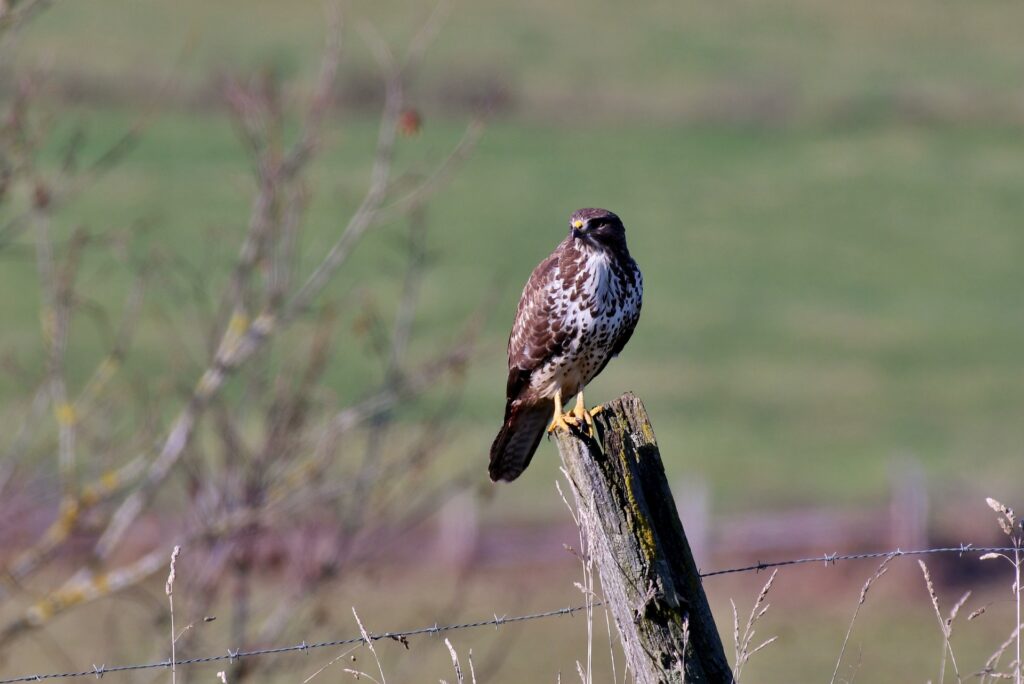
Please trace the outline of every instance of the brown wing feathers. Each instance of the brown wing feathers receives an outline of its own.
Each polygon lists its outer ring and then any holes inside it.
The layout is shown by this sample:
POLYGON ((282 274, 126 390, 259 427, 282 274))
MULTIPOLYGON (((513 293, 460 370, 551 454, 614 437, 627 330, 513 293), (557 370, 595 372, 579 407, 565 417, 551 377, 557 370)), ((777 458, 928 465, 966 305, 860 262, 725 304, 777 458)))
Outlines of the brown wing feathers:
POLYGON ((543 363, 557 353, 566 338, 550 330, 552 306, 547 300, 547 286, 555 276, 557 260, 554 254, 536 268, 525 287, 510 336, 508 349, 509 369, 506 410, 503 425, 491 447, 489 473, 492 480, 514 480, 529 464, 553 413, 554 404, 552 400, 527 396, 531 373, 543 363))

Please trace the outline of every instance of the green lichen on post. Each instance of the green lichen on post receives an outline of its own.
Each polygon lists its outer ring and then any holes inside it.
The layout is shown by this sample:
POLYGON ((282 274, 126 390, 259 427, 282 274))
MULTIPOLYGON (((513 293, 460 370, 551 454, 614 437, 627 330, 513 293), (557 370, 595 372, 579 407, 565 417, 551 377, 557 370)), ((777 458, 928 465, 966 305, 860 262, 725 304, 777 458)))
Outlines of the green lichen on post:
POLYGON ((641 424, 641 428, 644 437, 648 443, 656 443, 653 427, 649 420, 644 419, 641 424))
POLYGON ((631 523, 630 528, 633 534, 639 541, 645 558, 649 563, 653 563, 657 557, 657 546, 654 530, 647 516, 647 512, 643 510, 638 501, 634 489, 635 483, 625 450, 622 450, 618 456, 623 475, 623 487, 629 507, 627 513, 627 520, 631 523))

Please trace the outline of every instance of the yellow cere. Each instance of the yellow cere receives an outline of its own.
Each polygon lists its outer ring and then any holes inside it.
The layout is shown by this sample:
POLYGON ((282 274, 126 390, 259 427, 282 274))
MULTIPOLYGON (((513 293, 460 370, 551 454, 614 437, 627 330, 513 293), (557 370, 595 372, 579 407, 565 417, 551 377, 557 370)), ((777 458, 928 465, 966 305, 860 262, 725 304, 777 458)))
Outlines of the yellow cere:
POLYGON ((582 228, 584 224, 583 220, 577 219, 572 222, 572 227, 576 229, 582 228))

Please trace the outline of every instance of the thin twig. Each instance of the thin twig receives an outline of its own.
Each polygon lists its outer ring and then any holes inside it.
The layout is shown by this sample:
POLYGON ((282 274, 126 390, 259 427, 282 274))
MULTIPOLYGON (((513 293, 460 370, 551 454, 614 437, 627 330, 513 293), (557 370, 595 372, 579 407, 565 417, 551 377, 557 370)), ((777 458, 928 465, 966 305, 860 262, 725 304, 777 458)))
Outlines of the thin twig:
POLYGON ((375 648, 373 644, 373 640, 363 625, 354 606, 352 612, 358 626, 364 642, 368 647, 376 662, 381 677, 380 684, 386 684, 386 679, 384 674, 382 665, 380 661, 375 648))
POLYGON ((752 655, 776 641, 778 637, 772 637, 751 650, 750 646, 755 632, 754 628, 759 620, 766 614, 770 606, 765 602, 779 570, 774 570, 755 600, 742 634, 740 632, 737 609, 733 602, 735 657, 733 672, 735 682, 739 682, 742 669, 752 655))
POLYGON ((926 564, 921 560, 917 561, 921 568, 936 617, 938 621, 943 638, 943 649, 938 680, 940 684, 944 681, 944 677, 947 654, 952 665, 958 682, 962 681, 950 641, 951 627, 942 616, 936 591, 926 564))
POLYGON ((169 573, 165 585, 165 593, 168 598, 169 605, 170 619, 171 653, 171 666, 172 684, 176 684, 176 647, 177 637, 175 633, 175 617, 174 610, 173 591, 176 574, 176 562, 181 550, 181 546, 175 546, 170 557, 169 573))
POLYGON ((843 640, 841 649, 829 684, 834 684, 853 629, 854 624, 865 601, 869 590, 873 584, 887 572, 887 565, 895 556, 890 555, 886 557, 878 567, 872 576, 870 576, 863 586, 860 593, 857 605, 854 612, 843 640))

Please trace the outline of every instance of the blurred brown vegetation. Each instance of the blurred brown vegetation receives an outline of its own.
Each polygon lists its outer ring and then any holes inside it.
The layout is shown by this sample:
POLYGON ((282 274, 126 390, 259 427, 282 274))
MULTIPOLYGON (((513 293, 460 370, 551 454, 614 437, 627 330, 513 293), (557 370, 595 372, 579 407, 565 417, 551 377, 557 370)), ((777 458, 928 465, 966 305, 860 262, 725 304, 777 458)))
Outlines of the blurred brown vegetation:
MULTIPOLYGON (((166 565, 172 545, 185 546, 179 572, 190 576, 190 592, 179 594, 179 625, 194 623, 229 595, 232 640, 240 649, 273 642, 315 611, 323 590, 406 535, 468 481, 462 476, 430 477, 448 437, 450 409, 460 401, 461 370, 472 352, 478 315, 467 311, 465 324, 425 360, 408 357, 428 254, 429 200, 472 147, 482 130, 478 119, 470 124, 462 141, 424 178, 401 177, 393 172, 396 139, 407 115, 406 88, 445 14, 439 6, 399 58, 369 26, 361 31, 376 56, 385 95, 368 188, 352 214, 339 222, 335 240, 310 270, 297 257, 310 190, 306 176, 323 148, 322 125, 334 99, 341 53, 340 14, 332 12, 317 82, 296 114, 284 96, 285 85, 271 72, 221 78, 217 98, 227 110, 252 163, 253 194, 247 227, 226 287, 219 295, 199 290, 195 324, 165 331, 168 358, 181 358, 181 349, 206 349, 199 373, 187 363, 175 364, 170 377, 124 376, 148 292, 174 279, 201 288, 187 264, 169 262, 159 249, 134 250, 132 234, 91 226, 54 226, 53 208, 89 190, 95 178, 117 164, 145 131, 145 117, 99 155, 86 156, 84 134, 68 145, 61 168, 53 169, 38 160, 62 111, 38 96, 46 74, 20 74, 0 132, 0 202, 8 204, 0 247, 10 247, 15 237, 32 238, 38 270, 43 380, 25 384, 27 415, 0 462, 0 493, 8 522, 0 596, 23 607, 0 628, 0 653, 65 612, 143 583, 166 565), (359 389, 360 400, 343 405, 321 378, 337 344, 336 302, 320 296, 326 285, 354 256, 362 239, 385 218, 407 224, 402 294, 392 317, 366 303, 358 335, 369 340, 367 363, 384 367, 384 383, 359 389), (77 269, 84 253, 102 252, 135 277, 120 301, 100 299, 78 286, 77 269), (72 389, 66 356, 69 340, 89 317, 104 331, 107 349, 83 387, 72 389), (439 406, 396 432, 392 415, 428 392, 439 406), (285 588, 270 605, 252 602, 254 575, 272 573, 285 588), (40 481, 33 454, 51 444, 58 482, 40 481), (41 529, 33 523, 54 487, 61 493, 56 517, 41 529), (126 432, 126 413, 137 431, 126 432)), ((24 1, 0 10, 5 40, 44 3, 24 1)), ((260 663, 240 660, 230 678, 239 681, 260 663)), ((178 648, 187 648, 199 630, 185 630, 178 648)))

